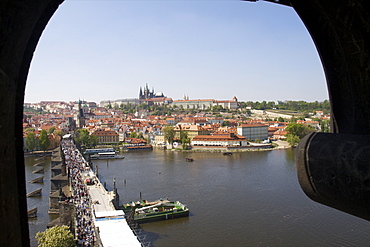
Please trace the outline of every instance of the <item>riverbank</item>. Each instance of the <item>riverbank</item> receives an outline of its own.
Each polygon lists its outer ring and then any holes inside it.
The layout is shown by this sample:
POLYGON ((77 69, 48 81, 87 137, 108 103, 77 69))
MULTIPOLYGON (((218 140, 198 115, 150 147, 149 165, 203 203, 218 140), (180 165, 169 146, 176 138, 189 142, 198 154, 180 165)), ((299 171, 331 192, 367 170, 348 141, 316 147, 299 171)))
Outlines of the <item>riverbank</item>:
MULTIPOLYGON (((263 151, 267 151, 285 149, 289 149, 292 147, 286 141, 278 140, 279 141, 275 141, 270 145, 255 143, 251 143, 251 146, 243 147, 244 148, 232 147, 233 148, 227 147, 217 147, 219 146, 211 147, 204 147, 200 146, 194 147, 191 149, 185 150, 180 148, 172 149, 165 149, 171 151, 190 152, 188 153, 195 152, 200 152, 219 153, 228 152, 235 153, 244 152, 263 151)), ((159 147, 156 148, 160 149, 159 147)))
POLYGON ((275 149, 287 149, 291 148, 291 147, 287 141, 279 140, 272 142, 277 145, 279 145, 274 148, 275 149))

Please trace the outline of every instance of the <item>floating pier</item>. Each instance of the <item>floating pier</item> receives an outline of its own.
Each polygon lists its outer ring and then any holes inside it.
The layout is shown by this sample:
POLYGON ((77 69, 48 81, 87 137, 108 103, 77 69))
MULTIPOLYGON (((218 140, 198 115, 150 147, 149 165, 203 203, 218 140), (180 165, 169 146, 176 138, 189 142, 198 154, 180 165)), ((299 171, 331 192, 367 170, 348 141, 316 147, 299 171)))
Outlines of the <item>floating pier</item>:
POLYGON ((26 195, 28 197, 38 197, 42 195, 41 191, 42 193, 42 188, 36 190, 32 192, 31 192, 26 195))

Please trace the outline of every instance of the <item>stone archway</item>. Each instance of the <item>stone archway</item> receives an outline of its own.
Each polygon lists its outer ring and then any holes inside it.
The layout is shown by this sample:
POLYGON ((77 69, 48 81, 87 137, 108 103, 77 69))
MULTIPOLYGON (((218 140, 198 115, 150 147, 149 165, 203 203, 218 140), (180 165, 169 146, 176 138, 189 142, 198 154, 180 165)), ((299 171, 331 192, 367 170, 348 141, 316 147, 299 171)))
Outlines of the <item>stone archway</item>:
POLYGON ((28 223, 26 200, 23 148, 22 123, 24 94, 26 81, 31 60, 38 41, 46 25, 58 7, 62 0, 39 0, 33 1, 11 0, 2 0, 0 4, 0 98, 1 105, 0 112, 0 197, 0 217, 1 221, 0 242, 0 246, 29 246, 28 223))
POLYGON ((300 144, 296 157, 296 163, 300 184, 305 193, 313 200, 362 218, 370 220, 370 164, 370 29, 370 2, 363 0, 352 1, 318 0, 305 1, 291 0, 290 2, 305 24, 315 43, 322 62, 326 77, 331 106, 331 122, 332 134, 317 133, 307 136, 300 144))
MULTIPOLYGON (((370 56, 369 51, 370 43, 369 2, 365 0, 312 0, 308 1, 296 0, 267 0, 293 6, 307 27, 315 43, 322 61, 327 81, 332 110, 332 128, 334 133, 323 136, 309 136, 299 148, 300 153, 297 157, 297 163, 301 185, 311 198, 334 207, 340 202, 340 196, 347 195, 343 201, 349 201, 354 192, 359 203, 346 205, 337 208, 370 220, 366 210, 369 206, 367 189, 370 185, 370 176, 368 162, 369 151, 356 156, 356 150, 345 148, 341 150, 333 149, 327 145, 323 147, 323 143, 334 143, 342 142, 351 147, 355 146, 359 148, 368 145, 367 137, 370 133, 370 82, 370 56), (345 167, 350 174, 344 174, 337 166, 338 161, 349 165, 345 167), (333 156, 341 158, 325 160, 325 150, 331 150, 333 156), (341 191, 333 190, 332 184, 341 182, 341 191), (348 185, 357 186, 355 190, 348 190, 348 185), (321 180, 313 175, 321 174, 321 180), (354 184, 354 176, 360 176, 354 184), (359 167, 356 162, 365 163, 359 167), (336 180, 344 175, 345 179, 336 180), (343 156, 343 150, 349 151, 343 156)), ((25 189, 22 126, 23 103, 26 80, 31 60, 39 39, 46 25, 63 0, 2 0, 0 4, 0 109, 0 215, 2 226, 0 233, 0 246, 29 246, 25 189)))

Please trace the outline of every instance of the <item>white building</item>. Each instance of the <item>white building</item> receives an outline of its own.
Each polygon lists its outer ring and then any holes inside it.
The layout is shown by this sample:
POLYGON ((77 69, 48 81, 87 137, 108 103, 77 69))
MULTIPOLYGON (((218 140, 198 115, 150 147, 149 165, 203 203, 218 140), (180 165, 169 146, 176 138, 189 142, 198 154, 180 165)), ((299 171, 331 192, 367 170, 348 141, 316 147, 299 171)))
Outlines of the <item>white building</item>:
POLYGON ((215 100, 213 105, 215 106, 216 105, 220 105, 225 109, 235 110, 239 107, 238 106, 237 98, 234 96, 232 100, 215 100))
POLYGON ((174 100, 171 104, 171 106, 186 109, 207 109, 212 107, 214 102, 214 100, 212 99, 199 99, 195 100, 174 100))
POLYGON ((242 136, 249 140, 264 140, 268 139, 268 125, 258 124, 241 124, 241 125, 237 127, 237 133, 242 136))
POLYGON ((233 133, 222 133, 218 132, 220 133, 215 133, 212 135, 199 135, 194 137, 191 142, 193 146, 215 146, 228 147, 243 146, 247 146, 248 144, 247 140, 243 136, 237 135, 233 133))

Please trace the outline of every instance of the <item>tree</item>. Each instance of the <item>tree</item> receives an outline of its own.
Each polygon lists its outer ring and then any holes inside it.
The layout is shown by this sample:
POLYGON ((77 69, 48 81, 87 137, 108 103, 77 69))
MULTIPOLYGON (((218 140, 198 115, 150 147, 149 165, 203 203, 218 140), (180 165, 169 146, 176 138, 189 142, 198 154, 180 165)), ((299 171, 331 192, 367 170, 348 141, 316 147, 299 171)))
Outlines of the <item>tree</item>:
POLYGON ((78 129, 75 133, 74 139, 77 144, 82 146, 89 147, 93 147, 97 145, 98 143, 98 137, 94 135, 90 135, 90 134, 87 129, 78 129))
POLYGON ((48 132, 46 133, 51 134, 54 132, 55 128, 56 127, 51 127, 48 131, 48 132))
POLYGON ((139 132, 137 136, 138 139, 144 139, 143 133, 141 132, 139 132))
POLYGON ((62 137, 64 134, 62 130, 56 130, 54 133, 59 136, 62 137))
POLYGON ((130 134, 130 138, 137 138, 137 133, 135 132, 131 132, 130 134))
POLYGON ((89 135, 88 143, 88 147, 89 146, 95 147, 98 143, 98 137, 94 135, 89 135))
POLYGON ((36 234, 36 238, 39 244, 39 247, 71 247, 75 246, 75 243, 73 235, 70 231, 68 226, 62 225, 64 226, 55 226, 51 228, 47 229, 43 232, 39 232, 36 234))
POLYGON ((188 137, 188 132, 183 130, 180 130, 180 140, 182 144, 182 148, 185 150, 187 149, 190 143, 190 139, 188 137))
POLYGON ((46 150, 48 149, 50 145, 50 141, 46 130, 43 129, 40 134, 39 139, 39 143, 41 150, 45 151, 46 150))
POLYGON ((26 137, 26 148, 31 151, 32 151, 36 148, 37 140, 36 136, 34 132, 29 132, 26 137))
POLYGON ((74 138, 75 142, 79 145, 83 145, 86 146, 90 145, 90 135, 87 129, 78 129, 75 133, 74 138))
POLYGON ((289 134, 295 135, 299 137, 300 139, 302 138, 310 132, 312 131, 312 129, 305 125, 297 123, 291 123, 287 125, 286 130, 289 134))
POLYGON ((167 139, 168 143, 173 144, 174 140, 175 134, 174 128, 171 126, 167 126, 163 128, 163 131, 165 139, 167 139))
POLYGON ((214 112, 220 112, 224 110, 223 106, 221 105, 216 105, 212 106, 211 110, 214 112))
POLYGON ((330 120, 324 120, 320 121, 321 128, 321 132, 330 132, 330 120))
POLYGON ((314 131, 312 127, 297 123, 292 123, 288 124, 285 130, 289 133, 286 135, 288 143, 292 146, 296 146, 303 137, 309 133, 313 131, 314 131))
POLYGON ((294 147, 300 142, 300 138, 296 135, 291 134, 287 134, 286 136, 286 140, 289 144, 290 146, 294 147))
POLYGON ((297 120, 293 115, 290 120, 291 123, 296 123, 297 121, 297 120))
POLYGON ((148 109, 148 104, 144 103, 142 103, 138 105, 138 109, 140 110, 144 110, 148 109))
POLYGON ((227 121, 223 121, 222 126, 230 126, 230 122, 226 120, 227 121))

